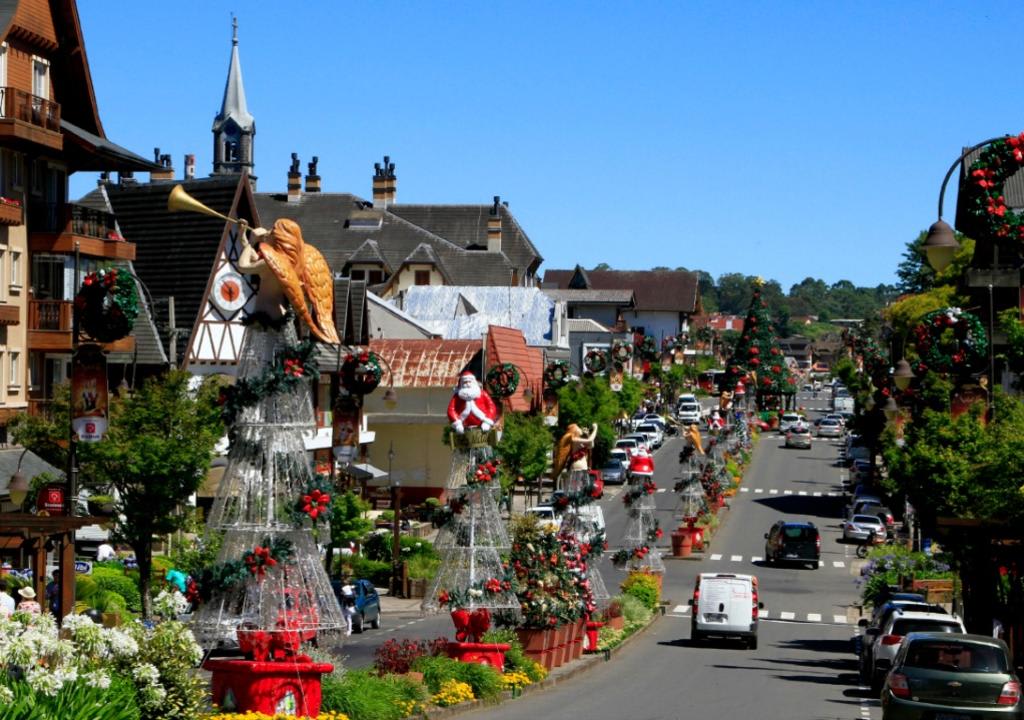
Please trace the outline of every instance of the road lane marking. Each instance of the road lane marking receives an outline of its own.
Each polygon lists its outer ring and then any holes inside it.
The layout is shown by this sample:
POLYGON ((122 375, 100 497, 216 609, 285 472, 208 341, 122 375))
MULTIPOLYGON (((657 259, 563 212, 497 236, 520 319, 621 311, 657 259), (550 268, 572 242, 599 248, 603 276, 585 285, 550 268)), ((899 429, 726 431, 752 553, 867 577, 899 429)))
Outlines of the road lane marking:
POLYGON ((777 494, 778 494, 778 489, 771 489, 770 488, 769 493, 774 495, 777 494))
POLYGON ((734 562, 741 562, 743 558, 743 556, 739 555, 731 555, 730 560, 734 562))
POLYGON ((841 568, 845 567, 845 562, 843 561, 833 561, 832 563, 834 568, 841 568))
POLYGON ((673 613, 684 614, 688 613, 690 610, 690 605, 678 605, 673 608, 673 613))
POLYGON ((741 489, 740 487, 740 492, 743 493, 749 492, 750 489, 746 487, 742 487, 741 489))
POLYGON ((822 496, 822 492, 813 492, 813 496, 816 497, 820 497, 822 496))
POLYGON ((821 615, 817 613, 807 613, 807 622, 821 622, 821 615))
POLYGON ((836 624, 847 624, 847 617, 844 615, 833 615, 833 622, 836 624))
POLYGON ((763 493, 763 489, 759 488, 756 488, 754 491, 755 494, 759 494, 763 493))
POLYGON ((800 496, 807 496, 807 491, 799 491, 798 494, 800 496))
POLYGON ((791 620, 795 619, 795 613, 791 612, 784 612, 786 611, 780 613, 780 619, 785 620, 791 620))
POLYGON ((830 497, 838 497, 840 493, 836 492, 829 492, 828 495, 830 497))
POLYGON ((663 493, 667 491, 667 488, 658 488, 657 491, 657 493, 663 493))
POLYGON ((755 563, 755 564, 763 560, 763 558, 759 556, 752 556, 751 559, 751 563, 755 563))
POLYGON ((769 615, 769 610, 767 610, 763 609, 759 611, 759 619, 767 619, 769 615))
POLYGON ((790 490, 785 490, 784 493, 786 495, 792 495, 794 491, 790 490))
POLYGON ((713 554, 710 556, 710 560, 715 561, 723 559, 721 554, 713 554))

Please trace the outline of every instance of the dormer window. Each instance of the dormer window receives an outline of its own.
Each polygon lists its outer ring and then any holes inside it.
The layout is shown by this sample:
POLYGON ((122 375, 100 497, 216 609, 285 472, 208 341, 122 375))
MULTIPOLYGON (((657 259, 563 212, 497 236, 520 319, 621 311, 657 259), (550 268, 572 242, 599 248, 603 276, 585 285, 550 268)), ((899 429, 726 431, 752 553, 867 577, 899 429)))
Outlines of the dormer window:
POLYGON ((33 69, 32 84, 32 94, 44 100, 49 100, 50 80, 50 62, 44 58, 37 56, 32 56, 33 69))

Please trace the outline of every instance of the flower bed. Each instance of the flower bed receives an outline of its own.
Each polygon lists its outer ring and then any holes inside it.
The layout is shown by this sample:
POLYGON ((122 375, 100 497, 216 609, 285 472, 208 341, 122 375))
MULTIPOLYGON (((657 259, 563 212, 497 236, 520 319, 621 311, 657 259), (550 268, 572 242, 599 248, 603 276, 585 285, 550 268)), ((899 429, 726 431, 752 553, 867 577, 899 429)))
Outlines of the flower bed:
POLYGON ((952 578, 953 574, 949 566, 942 557, 931 556, 921 552, 911 551, 899 546, 891 545, 884 545, 869 551, 867 563, 861 568, 861 576, 858 581, 861 586, 862 599, 865 605, 873 605, 889 586, 902 584, 903 580, 911 578, 918 580, 943 580, 952 578))

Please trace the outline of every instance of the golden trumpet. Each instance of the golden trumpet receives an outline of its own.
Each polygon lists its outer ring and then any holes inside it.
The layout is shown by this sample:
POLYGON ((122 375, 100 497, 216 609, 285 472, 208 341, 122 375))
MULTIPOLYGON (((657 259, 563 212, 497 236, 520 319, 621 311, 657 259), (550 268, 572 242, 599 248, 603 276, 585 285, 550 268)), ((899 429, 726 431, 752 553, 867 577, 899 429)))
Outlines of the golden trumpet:
POLYGON ((195 212, 219 218, 230 223, 238 224, 240 220, 228 217, 210 208, 187 193, 181 184, 177 184, 172 190, 168 197, 167 208, 169 212, 184 211, 195 212))

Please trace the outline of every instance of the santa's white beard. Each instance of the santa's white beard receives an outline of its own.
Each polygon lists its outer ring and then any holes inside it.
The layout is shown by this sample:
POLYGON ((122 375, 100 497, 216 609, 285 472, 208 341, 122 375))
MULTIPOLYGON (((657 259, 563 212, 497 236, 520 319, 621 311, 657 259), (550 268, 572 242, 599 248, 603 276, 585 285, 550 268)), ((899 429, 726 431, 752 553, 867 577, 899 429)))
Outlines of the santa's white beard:
POLYGON ((472 386, 462 387, 459 388, 458 393, 459 398, 466 401, 478 399, 481 395, 481 387, 477 384, 473 384, 472 386))

